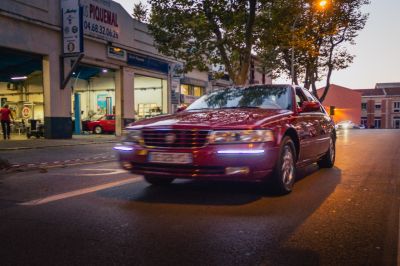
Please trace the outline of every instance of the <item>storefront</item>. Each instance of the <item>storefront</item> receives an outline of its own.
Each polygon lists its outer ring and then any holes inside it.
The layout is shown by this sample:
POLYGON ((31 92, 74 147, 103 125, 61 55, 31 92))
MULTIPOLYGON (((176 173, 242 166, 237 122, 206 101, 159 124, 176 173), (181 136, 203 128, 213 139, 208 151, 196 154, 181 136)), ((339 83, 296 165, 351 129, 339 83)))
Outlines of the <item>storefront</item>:
POLYGON ((82 121, 91 120, 96 120, 105 115, 111 114, 115 114, 115 71, 111 69, 96 67, 97 66, 81 65, 73 72, 72 83, 73 91, 72 89, 71 101, 73 102, 71 111, 73 119, 77 119, 74 113, 75 108, 77 108, 76 104, 79 104, 80 114, 82 121), (78 102, 75 102, 77 98, 77 93, 79 96, 78 102))
POLYGON ((189 104, 213 89, 207 73, 194 70, 181 76, 174 68, 183 64, 158 52, 147 25, 134 20, 126 10, 119 4, 110 0, 63 0, 59 1, 27 0, 22 1, 5 0, 0 3, 0 24, 3 30, 0 40, 0 87, 1 103, 10 105, 21 128, 30 120, 37 120, 44 125, 44 137, 49 138, 71 138, 74 124, 76 128, 83 121, 95 119, 106 114, 115 114, 115 133, 119 135, 126 124, 136 120, 175 112, 180 103, 189 104))
POLYGON ((169 86, 169 62, 159 59, 155 57, 130 51, 127 51, 127 63, 133 72, 133 103, 134 119, 138 120, 155 116, 157 115, 166 114, 170 111, 169 86))
POLYGON ((44 122, 44 94, 43 83, 42 56, 36 54, 17 51, 17 50, 2 48, 0 51, 0 90, 1 106, 8 104, 13 113, 14 121, 11 129, 12 133, 25 134, 28 128, 34 123, 35 128, 44 122), (33 119, 38 122, 32 122, 33 119))
POLYGON ((168 113, 168 85, 167 79, 150 77, 137 74, 134 79, 134 107, 136 116, 136 120, 138 120, 155 116, 168 113))

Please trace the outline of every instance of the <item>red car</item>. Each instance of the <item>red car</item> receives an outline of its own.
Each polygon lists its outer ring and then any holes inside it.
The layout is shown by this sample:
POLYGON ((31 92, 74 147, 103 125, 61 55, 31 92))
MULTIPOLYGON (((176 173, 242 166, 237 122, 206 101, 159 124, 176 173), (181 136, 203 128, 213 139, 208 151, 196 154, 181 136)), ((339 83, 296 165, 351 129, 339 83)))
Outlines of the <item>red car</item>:
POLYGON ((296 168, 317 162, 320 167, 333 167, 335 159, 335 145, 336 135, 333 121, 318 101, 307 90, 289 85, 261 85, 241 88, 230 88, 205 95, 193 103, 185 110, 172 115, 161 116, 137 122, 127 128, 128 134, 124 141, 116 147, 122 167, 136 174, 144 175, 145 180, 154 185, 163 185, 171 183, 175 178, 185 178, 201 180, 232 180, 261 182, 270 180, 281 193, 291 192, 296 176, 296 168))
POLYGON ((106 115, 102 117, 95 121, 91 121, 87 123, 88 130, 96 134, 100 134, 106 132, 111 133, 115 132, 115 115, 106 115))

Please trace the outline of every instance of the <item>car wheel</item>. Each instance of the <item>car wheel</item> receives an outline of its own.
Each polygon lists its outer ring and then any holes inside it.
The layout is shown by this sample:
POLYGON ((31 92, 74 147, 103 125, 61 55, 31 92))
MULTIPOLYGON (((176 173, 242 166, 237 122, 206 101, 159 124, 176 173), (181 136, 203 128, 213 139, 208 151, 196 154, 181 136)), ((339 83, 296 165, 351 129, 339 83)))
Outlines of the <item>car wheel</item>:
POLYGON ((96 126, 93 131, 93 133, 97 134, 101 134, 103 131, 102 127, 100 126, 96 126))
POLYGON ((291 192, 296 178, 296 156, 295 147, 293 142, 290 137, 284 137, 281 144, 279 156, 278 161, 275 168, 274 177, 274 184, 276 189, 278 193, 282 194, 286 194, 291 192))
POLYGON ((173 182, 174 178, 162 178, 154 176, 149 176, 147 175, 143 177, 146 181, 152 185, 157 186, 163 186, 168 185, 173 182))
POLYGON ((325 155, 320 159, 317 163, 320 168, 332 168, 334 165, 336 154, 335 141, 333 136, 331 136, 330 141, 329 148, 325 155))

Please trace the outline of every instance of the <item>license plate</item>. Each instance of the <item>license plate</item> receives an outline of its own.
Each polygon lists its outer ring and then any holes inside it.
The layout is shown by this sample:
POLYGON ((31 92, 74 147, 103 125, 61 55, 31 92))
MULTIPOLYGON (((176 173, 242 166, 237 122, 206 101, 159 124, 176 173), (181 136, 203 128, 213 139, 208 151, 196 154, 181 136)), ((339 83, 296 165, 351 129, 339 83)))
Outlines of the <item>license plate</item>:
POLYGON ((190 153, 174 153, 154 152, 150 152, 149 155, 148 160, 149 162, 158 163, 162 163, 181 164, 188 164, 192 163, 192 154, 190 153))

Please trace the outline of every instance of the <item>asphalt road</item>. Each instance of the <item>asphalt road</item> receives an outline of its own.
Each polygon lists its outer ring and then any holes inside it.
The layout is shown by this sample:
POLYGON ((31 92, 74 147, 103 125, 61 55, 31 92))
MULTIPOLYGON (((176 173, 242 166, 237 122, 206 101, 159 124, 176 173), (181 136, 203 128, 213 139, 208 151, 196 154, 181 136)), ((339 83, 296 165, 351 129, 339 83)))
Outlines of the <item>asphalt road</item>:
POLYGON ((100 144, 80 145, 70 146, 49 147, 41 149, 32 149, 10 150, 6 150, 0 151, 0 158, 7 159, 10 163, 15 164, 36 164, 45 162, 49 162, 69 160, 79 158, 84 159, 82 158, 104 157, 102 156, 110 157, 116 153, 111 149, 116 143, 104 143, 100 144))
POLYGON ((141 178, 120 170, 116 162, 50 169, 47 173, 25 172, 0 177, 0 265, 397 265, 399 230, 400 130, 355 130, 348 133, 340 133, 337 145, 337 160, 335 169, 320 169, 313 165, 301 170, 293 192, 285 196, 277 196, 271 193, 266 193, 256 184, 179 181, 166 188, 155 188, 148 185, 141 178))

